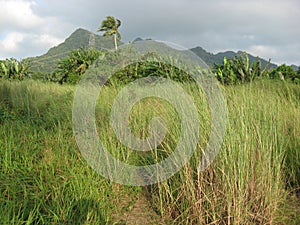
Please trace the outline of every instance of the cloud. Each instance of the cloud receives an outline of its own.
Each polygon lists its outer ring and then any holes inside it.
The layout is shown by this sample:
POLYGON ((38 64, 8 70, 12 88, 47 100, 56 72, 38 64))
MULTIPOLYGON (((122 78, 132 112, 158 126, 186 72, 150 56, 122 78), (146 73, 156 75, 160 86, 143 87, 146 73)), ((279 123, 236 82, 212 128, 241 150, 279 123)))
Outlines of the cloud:
POLYGON ((0 40, 0 49, 2 50, 0 53, 0 58, 8 58, 12 57, 19 58, 23 58, 31 56, 35 56, 35 54, 41 52, 41 50, 46 51, 50 48, 57 45, 63 41, 63 39, 58 38, 54 36, 52 36, 48 34, 29 34, 25 33, 11 32, 2 40, 0 40), (17 57, 15 56, 18 55, 17 57))
MULTIPOLYGON (((150 1, 130 0, 88 0, 12 0, 6 1, 0 0, 1 7, 0 12, 0 41, 11 32, 17 32, 37 37, 25 44, 32 47, 31 55, 47 51, 46 47, 66 38, 79 26, 95 32, 102 21, 107 15, 115 16, 123 21, 120 30, 124 42, 130 41, 138 37, 151 38, 173 42, 186 47, 201 46, 211 52, 230 50, 246 50, 254 54, 259 54, 266 59, 271 58, 273 62, 284 63, 292 63, 300 65, 300 58, 298 52, 300 52, 299 40, 300 32, 298 21, 300 21, 300 2, 296 0, 283 1, 279 0, 212 0, 208 1, 194 0, 154 0, 150 1)), ((26 38, 15 46, 20 47, 26 38)))
POLYGON ((42 1, 26 0, 0 0, 1 9, 0 10, 0 59, 13 57, 18 58, 24 58, 29 56, 33 56, 44 53, 51 47, 60 43, 64 40, 66 34, 64 30, 67 26, 74 30, 74 26, 68 24, 63 21, 61 21, 55 17, 38 15, 34 10, 42 1), (56 28, 60 26, 60 30, 56 28))
POLYGON ((0 13, 0 26, 2 30, 5 29, 17 29, 26 30, 33 29, 43 24, 43 18, 36 16, 33 12, 31 8, 33 6, 36 4, 34 1, 16 0, 0 0, 0 6, 1 4, 0 13))
POLYGON ((14 53, 17 52, 18 48, 19 48, 19 44, 23 41, 24 37, 25 36, 21 33, 15 32, 11 32, 13 33, 10 33, 1 41, 0 42, 1 49, 4 49, 5 53, 6 52, 14 53))
POLYGON ((251 46, 246 50, 256 56, 260 56, 260 57, 268 59, 267 57, 270 55, 274 55, 275 56, 279 54, 278 50, 274 47, 270 46, 258 45, 255 45, 251 46))
POLYGON ((33 43, 40 46, 51 47, 56 45, 62 42, 63 40, 58 38, 54 36, 52 36, 48 34, 42 34, 40 35, 34 35, 32 40, 33 43))

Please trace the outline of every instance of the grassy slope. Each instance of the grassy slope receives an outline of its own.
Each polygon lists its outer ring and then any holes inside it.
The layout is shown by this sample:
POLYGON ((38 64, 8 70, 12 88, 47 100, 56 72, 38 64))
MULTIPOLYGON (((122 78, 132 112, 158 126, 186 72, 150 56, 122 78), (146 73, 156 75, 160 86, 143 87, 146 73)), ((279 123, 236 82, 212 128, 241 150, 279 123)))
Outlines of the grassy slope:
MULTIPOLYGON (((300 155, 299 151, 300 141, 300 110, 299 106, 300 94, 299 86, 267 81, 259 81, 252 84, 226 88, 229 114, 227 132, 223 146, 216 161, 204 173, 197 173, 197 163, 201 154, 196 154, 189 165, 169 180, 147 188, 153 207, 164 217, 171 219, 176 223, 203 224, 276 224, 280 222, 284 224, 299 224, 299 216, 293 208, 292 195, 289 195, 291 188, 287 187, 287 180, 293 188, 299 187, 300 173, 300 155)), ((74 141, 71 120, 71 111, 74 87, 34 82, 2 82, 0 84, 0 203, 0 217, 4 224, 52 223, 57 224, 105 224, 111 222, 115 212, 120 211, 119 201, 125 196, 138 193, 142 189, 125 187, 111 183, 94 172, 83 159, 74 141)), ((99 135, 103 138, 109 150, 118 157, 130 163, 139 164, 156 161, 157 155, 138 155, 118 146, 109 124, 111 101, 118 91, 114 88, 105 88, 100 103, 97 108, 97 119, 99 135)), ((147 131, 145 121, 156 115, 165 115, 165 119, 176 118, 176 112, 163 102, 144 101, 133 110, 132 127, 142 137, 147 131), (144 108, 157 104, 153 113, 144 108)), ((166 122, 172 126, 161 148, 164 152, 169 153, 176 145, 179 129, 172 119, 166 122)), ((206 110, 201 110, 205 102, 203 96, 192 86, 188 86, 189 91, 195 96, 202 120, 206 121, 209 117, 206 110)), ((209 123, 203 122, 201 128, 202 134, 198 153, 205 146, 209 123)))

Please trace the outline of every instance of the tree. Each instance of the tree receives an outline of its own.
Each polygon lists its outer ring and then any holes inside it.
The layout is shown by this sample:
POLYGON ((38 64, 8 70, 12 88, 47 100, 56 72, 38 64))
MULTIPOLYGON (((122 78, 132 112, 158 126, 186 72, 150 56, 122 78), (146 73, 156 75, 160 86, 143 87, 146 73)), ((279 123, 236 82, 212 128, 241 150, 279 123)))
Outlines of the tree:
POLYGON ((0 62, 0 78, 11 80, 18 79, 18 80, 22 80, 27 77, 29 77, 29 64, 23 61, 19 61, 13 58, 11 58, 0 62))
POLYGON ((293 81, 296 77, 296 72, 292 66, 288 66, 285 64, 283 64, 279 66, 274 70, 270 73, 270 77, 274 79, 279 78, 282 80, 291 80, 293 81))
POLYGON ((105 36, 113 36, 114 38, 114 42, 115 48, 116 50, 118 49, 117 40, 118 42, 121 38, 120 31, 119 33, 118 29, 121 25, 121 21, 120 20, 115 18, 112 16, 107 16, 105 20, 103 20, 101 25, 98 29, 97 32, 102 31, 106 32, 102 35, 105 36))
POLYGON ((74 84, 78 83, 82 76, 86 71, 99 57, 102 53, 101 51, 98 51, 94 49, 89 50, 85 48, 81 48, 77 50, 74 50, 65 58, 59 62, 57 70, 55 70, 50 79, 51 80, 55 82, 63 83, 67 83, 74 84))
POLYGON ((250 61, 248 56, 247 53, 243 53, 237 57, 237 56, 231 59, 229 59, 225 57, 222 65, 216 65, 215 63, 214 70, 217 78, 221 83, 226 84, 233 84, 249 82, 253 81, 256 77, 263 76, 267 73, 270 62, 270 59, 269 61, 265 68, 262 71, 260 59, 259 58, 250 65, 250 61))
POLYGON ((295 79, 294 78, 294 83, 300 84, 300 65, 298 68, 298 71, 297 71, 295 79))

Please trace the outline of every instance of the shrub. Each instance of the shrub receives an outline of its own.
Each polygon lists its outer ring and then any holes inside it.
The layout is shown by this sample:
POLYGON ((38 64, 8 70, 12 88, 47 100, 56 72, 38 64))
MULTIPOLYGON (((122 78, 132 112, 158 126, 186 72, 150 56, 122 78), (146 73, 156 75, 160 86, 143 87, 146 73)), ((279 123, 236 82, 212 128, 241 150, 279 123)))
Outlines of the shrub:
POLYGON ((0 62, 0 78, 4 79, 13 80, 17 79, 18 80, 22 80, 27 77, 29 77, 29 64, 24 62, 25 61, 19 61, 13 58, 12 58, 1 61, 0 62))
POLYGON ((217 78, 221 83, 226 84, 235 84, 249 82, 253 81, 256 77, 262 76, 266 75, 268 67, 270 63, 270 60, 269 62, 263 70, 261 67, 261 63, 259 59, 259 58, 250 65, 249 58, 247 54, 248 53, 245 53, 238 57, 234 57, 233 59, 229 59, 225 57, 222 65, 216 65, 215 63, 214 70, 217 78))

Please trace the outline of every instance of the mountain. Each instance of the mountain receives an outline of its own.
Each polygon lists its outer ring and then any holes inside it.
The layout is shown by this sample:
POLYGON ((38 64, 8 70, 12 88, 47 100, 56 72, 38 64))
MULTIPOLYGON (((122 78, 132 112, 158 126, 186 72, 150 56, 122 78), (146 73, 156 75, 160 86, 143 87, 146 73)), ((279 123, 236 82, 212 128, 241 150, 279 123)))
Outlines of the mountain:
POLYGON ((136 40, 135 38, 133 42, 143 41, 143 39, 139 37, 136 38, 136 40))
POLYGON ((35 72, 39 72, 48 73, 54 70, 58 64, 59 60, 64 58, 73 50, 78 49, 82 47, 87 47, 85 48, 93 47, 96 49, 110 49, 114 48, 114 43, 112 38, 105 37, 97 35, 89 31, 80 28, 75 31, 62 43, 50 49, 46 54, 40 56, 24 59, 29 62, 31 66, 31 70, 35 72))
MULTIPOLYGON (((75 31, 62 43, 52 48, 45 54, 40 56, 24 59, 29 62, 31 66, 31 70, 34 72, 51 73, 57 66, 59 60, 64 58, 73 50, 78 49, 82 47, 89 48, 93 47, 98 50, 103 49, 110 49, 114 48, 114 43, 112 37, 104 37, 93 33, 84 29, 80 28, 75 31)), ((243 54, 242 51, 235 52, 231 51, 221 52, 216 54, 210 53, 200 47, 195 47, 190 50, 200 57, 206 63, 210 66, 212 66, 215 64, 222 64, 224 57, 231 58, 243 54)), ((248 53, 250 63, 257 61, 257 57, 256 57, 248 53)), ((264 68, 268 61, 260 58, 262 66, 264 68)), ((271 63, 269 68, 274 68, 278 66, 272 63, 271 63)), ((139 37, 132 42, 142 41, 143 39, 139 37)), ((123 44, 120 41, 119 44, 123 44)), ((296 66, 293 67, 297 68, 296 66)))
MULTIPOLYGON (((215 64, 222 64, 225 56, 227 58, 232 58, 237 57, 243 54, 245 52, 240 51, 236 52, 230 51, 222 52, 215 54, 208 52, 201 47, 196 47, 189 50, 193 52, 193 53, 200 57, 204 62, 210 66, 212 66, 215 64)), ((250 63, 255 62, 257 61, 258 57, 256 57, 248 53, 249 61, 250 63)), ((264 59, 260 58, 261 64, 263 69, 266 65, 267 65, 268 61, 264 59)), ((270 63, 269 68, 276 68, 277 66, 276 64, 270 63)), ((144 39, 137 37, 133 42, 143 41, 144 39)), ((294 69, 295 68, 297 67, 293 65, 294 69)), ((150 39, 146 39, 144 40, 148 40, 150 39)))
MULTIPOLYGON (((237 57, 243 54, 243 52, 241 51, 236 52, 230 51, 223 52, 215 54, 210 53, 204 50, 204 49, 200 47, 196 47, 189 50, 191 50, 191 51, 201 58, 204 62, 210 66, 212 66, 215 64, 222 64, 223 62, 224 57, 228 58, 232 58, 237 57)), ((253 61, 257 61, 258 57, 256 57, 248 53, 249 61, 251 64, 253 61)), ((264 59, 260 58, 259 58, 261 62, 262 68, 263 68, 267 65, 268 61, 264 59)), ((277 66, 276 64, 270 63, 269 68, 276 68, 277 66)))
POLYGON ((297 66, 293 64, 291 65, 296 72, 300 67, 300 66, 297 66))
MULTIPOLYGON (((219 64, 219 62, 217 62, 215 56, 211 53, 208 52, 201 47, 196 47, 189 50, 191 51, 201 58, 205 63, 211 66, 212 65, 215 63, 219 64)), ((222 60, 223 62, 223 59, 222 60)))

